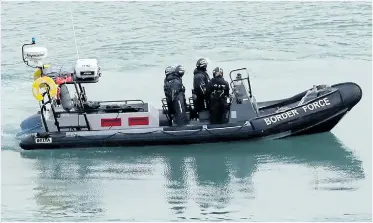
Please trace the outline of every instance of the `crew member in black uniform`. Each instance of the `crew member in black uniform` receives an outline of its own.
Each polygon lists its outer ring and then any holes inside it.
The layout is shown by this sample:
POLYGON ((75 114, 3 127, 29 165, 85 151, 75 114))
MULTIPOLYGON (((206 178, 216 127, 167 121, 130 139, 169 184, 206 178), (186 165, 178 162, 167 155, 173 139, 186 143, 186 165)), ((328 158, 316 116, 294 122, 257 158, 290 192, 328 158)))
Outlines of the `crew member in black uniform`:
POLYGON ((166 97, 167 107, 168 114, 167 112, 167 114, 169 118, 168 121, 169 121, 169 125, 172 125, 172 114, 174 113, 172 109, 171 102, 170 98, 168 97, 167 96, 167 91, 166 84, 168 79, 170 79, 169 75, 173 74, 174 68, 176 67, 171 66, 167 66, 165 69, 164 89, 164 93, 166 97))
POLYGON ((222 124, 227 122, 227 118, 226 116, 229 108, 228 107, 227 99, 229 98, 229 86, 228 82, 224 80, 223 75, 223 69, 217 66, 213 71, 213 77, 207 86, 207 90, 206 92, 208 96, 209 100, 209 104, 210 120, 211 124, 222 124))
MULTIPOLYGON (((179 126, 188 124, 189 121, 187 117, 187 109, 185 95, 185 88, 182 82, 182 78, 185 72, 185 68, 180 65, 173 69, 169 69, 169 67, 165 70, 166 76, 164 83, 164 91, 166 98, 168 106, 168 114, 171 120, 172 120, 179 126)), ((170 123, 172 126, 172 121, 170 123)))
POLYGON ((208 99, 206 96, 206 87, 210 80, 210 78, 207 72, 207 67, 208 63, 206 59, 202 58, 201 58, 196 62, 196 67, 193 73, 194 73, 193 84, 193 93, 194 105, 196 112, 199 112, 203 110, 207 109, 208 103, 208 99))

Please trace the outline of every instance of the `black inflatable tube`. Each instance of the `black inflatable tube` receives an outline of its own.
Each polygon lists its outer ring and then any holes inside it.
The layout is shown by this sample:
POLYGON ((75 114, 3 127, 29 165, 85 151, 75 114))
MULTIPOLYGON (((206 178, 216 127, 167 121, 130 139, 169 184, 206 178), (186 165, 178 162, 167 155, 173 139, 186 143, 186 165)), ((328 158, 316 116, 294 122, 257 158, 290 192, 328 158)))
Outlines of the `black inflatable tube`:
POLYGON ((294 135, 311 134, 329 131, 338 123, 345 114, 361 100, 362 96, 362 91, 360 87, 353 83, 344 83, 331 86, 336 89, 305 104, 280 113, 270 114, 241 123, 233 123, 221 125, 202 125, 178 127, 166 127, 143 133, 124 133, 119 131, 112 134, 98 135, 106 131, 96 131, 76 132, 76 135, 67 136, 66 133, 52 133, 48 136, 53 140, 40 139, 39 143, 36 143, 34 135, 30 135, 23 139, 20 144, 21 148, 26 150, 39 149, 51 149, 81 147, 124 146, 137 146, 204 143, 230 141, 246 140, 276 135, 281 134, 279 138, 288 137, 294 135), (84 133, 91 134, 90 136, 78 136, 84 133), (286 114, 296 114, 292 116, 286 114))
POLYGON ((235 126, 237 127, 232 127, 213 129, 203 129, 203 128, 191 130, 177 130, 173 129, 156 131, 145 133, 123 133, 119 132, 108 135, 78 136, 67 137, 65 133, 53 133, 48 136, 53 139, 51 143, 35 143, 33 136, 29 136, 20 143, 21 148, 26 150, 35 149, 39 149, 77 147, 90 147, 113 146, 136 146, 159 145, 182 144, 190 144, 214 142, 243 140, 250 138, 250 132, 253 131, 251 126, 235 126))
MULTIPOLYGON (((123 146, 139 146, 162 145, 191 144, 221 142, 246 140, 269 136, 276 134, 287 133, 281 137, 287 137, 293 134, 301 135, 302 129, 309 131, 313 128, 315 133, 328 131, 335 126, 338 122, 330 122, 330 117, 334 119, 339 117, 334 117, 336 108, 327 112, 314 117, 309 117, 302 119, 298 119, 298 122, 290 125, 282 124, 276 126, 265 130, 254 130, 252 126, 229 126, 217 128, 206 129, 202 127, 193 129, 187 129, 181 130, 166 128, 164 130, 144 133, 123 133, 119 132, 108 135, 79 136, 67 137, 65 133, 54 133, 50 135, 52 139, 52 143, 44 143, 36 144, 33 136, 29 136, 19 144, 23 150, 42 149, 50 149, 67 148, 82 147, 123 146), (314 126, 315 118, 320 119, 320 123, 314 126)), ((347 112, 343 112, 337 116, 342 116, 347 112)))

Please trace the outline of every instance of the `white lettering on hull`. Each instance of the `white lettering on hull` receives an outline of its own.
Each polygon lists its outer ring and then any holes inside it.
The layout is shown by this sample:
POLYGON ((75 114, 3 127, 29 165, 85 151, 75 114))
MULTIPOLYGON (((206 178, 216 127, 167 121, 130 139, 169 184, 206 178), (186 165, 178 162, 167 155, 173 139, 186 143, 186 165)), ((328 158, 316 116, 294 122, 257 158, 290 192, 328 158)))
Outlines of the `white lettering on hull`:
MULTIPOLYGON (((295 116, 299 115, 299 113, 297 109, 293 109, 280 114, 274 115, 267 118, 264 118, 264 120, 267 126, 287 119, 295 116)), ((303 111, 306 113, 309 111, 317 110, 318 109, 330 105, 328 98, 324 98, 304 106, 302 106, 303 111)))
POLYGON ((52 143, 52 138, 35 138, 35 143, 39 144, 42 143, 52 143))
POLYGON ((304 110, 304 112, 310 111, 321 108, 322 107, 324 107, 330 105, 330 103, 328 99, 329 98, 326 98, 319 100, 307 105, 303 106, 302 105, 302 109, 304 110))
POLYGON ((287 118, 292 117, 298 115, 299 115, 298 111, 294 109, 295 110, 291 110, 284 113, 272 116, 269 117, 264 119, 264 121, 265 121, 267 125, 269 125, 273 123, 275 123, 279 121, 289 119, 287 118))

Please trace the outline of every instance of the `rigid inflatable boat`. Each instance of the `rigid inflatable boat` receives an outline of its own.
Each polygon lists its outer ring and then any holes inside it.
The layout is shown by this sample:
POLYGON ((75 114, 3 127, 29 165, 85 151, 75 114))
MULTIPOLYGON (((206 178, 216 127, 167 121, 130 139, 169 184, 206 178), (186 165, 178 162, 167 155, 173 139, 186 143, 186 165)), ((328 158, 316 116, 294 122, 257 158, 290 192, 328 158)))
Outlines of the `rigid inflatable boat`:
POLYGON ((26 65, 37 69, 34 74, 33 92, 35 97, 40 102, 40 111, 25 120, 21 124, 21 131, 17 136, 20 140, 20 147, 25 150, 69 148, 76 147, 125 146, 137 146, 204 143, 227 141, 249 140, 267 137, 274 139, 292 136, 325 132, 329 131, 361 100, 362 90, 357 84, 349 82, 332 85, 317 85, 289 98, 273 101, 257 102, 252 92, 249 74, 246 68, 232 70, 229 74, 232 94, 229 100, 229 111, 226 124, 215 125, 209 124, 209 111, 194 113, 193 99, 189 97, 188 110, 189 124, 185 126, 176 126, 170 122, 167 113, 168 108, 165 99, 162 99, 162 109, 158 109, 150 103, 138 99, 115 101, 88 101, 85 89, 82 85, 97 83, 101 77, 101 70, 96 59, 78 59, 73 70, 69 72, 55 71, 41 62, 47 55, 47 49, 42 47, 36 47, 34 39, 31 44, 24 44, 22 48, 22 58, 26 65), (75 96, 71 98, 70 89, 75 90, 75 96), (29 61, 35 62, 36 66, 29 65, 29 61))

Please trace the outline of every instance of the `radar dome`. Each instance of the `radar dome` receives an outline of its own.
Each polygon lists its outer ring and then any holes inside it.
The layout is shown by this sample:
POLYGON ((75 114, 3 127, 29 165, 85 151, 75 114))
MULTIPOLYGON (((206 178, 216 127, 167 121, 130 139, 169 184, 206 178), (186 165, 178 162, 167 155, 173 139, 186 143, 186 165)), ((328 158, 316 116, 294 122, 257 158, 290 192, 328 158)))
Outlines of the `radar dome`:
POLYGON ((36 63, 38 63, 40 64, 47 56, 48 51, 47 50, 45 47, 41 47, 31 46, 32 47, 27 47, 24 51, 25 58, 36 63))

